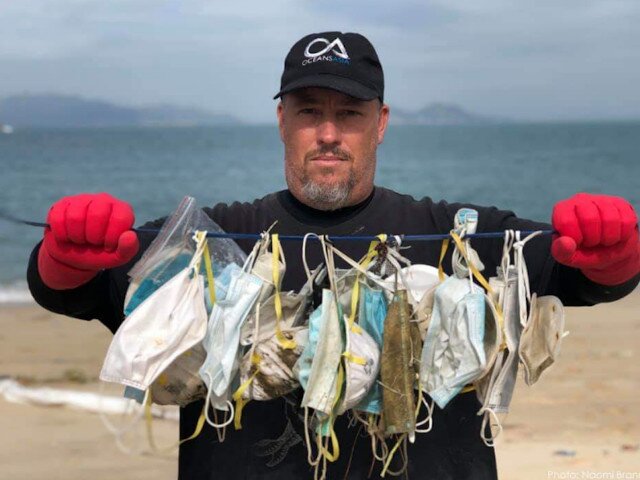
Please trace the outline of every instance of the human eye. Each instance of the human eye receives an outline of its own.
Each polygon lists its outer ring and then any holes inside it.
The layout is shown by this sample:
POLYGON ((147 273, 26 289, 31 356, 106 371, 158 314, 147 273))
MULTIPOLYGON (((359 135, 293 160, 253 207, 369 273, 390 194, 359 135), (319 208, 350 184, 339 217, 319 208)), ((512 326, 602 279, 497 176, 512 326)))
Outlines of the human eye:
POLYGON ((305 108, 300 108, 298 112, 299 115, 314 115, 318 112, 317 109, 316 109, 312 107, 303 107, 305 108))
POLYGON ((343 117, 351 118, 356 117, 362 116, 362 113, 357 110, 350 109, 346 109, 340 112, 343 117))

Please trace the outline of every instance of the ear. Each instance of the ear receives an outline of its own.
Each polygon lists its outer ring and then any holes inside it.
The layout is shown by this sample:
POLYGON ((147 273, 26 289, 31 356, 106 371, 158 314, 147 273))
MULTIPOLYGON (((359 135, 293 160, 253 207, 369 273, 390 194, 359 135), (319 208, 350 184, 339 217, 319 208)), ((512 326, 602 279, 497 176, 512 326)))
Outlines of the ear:
POLYGON ((282 101, 280 101, 277 106, 277 113, 278 125, 281 141, 285 142, 284 141, 284 106, 282 101))
POLYGON ((390 110, 389 105, 383 104, 380 108, 379 114, 377 135, 378 137, 378 144, 382 144, 386 130, 388 123, 389 116, 390 110))

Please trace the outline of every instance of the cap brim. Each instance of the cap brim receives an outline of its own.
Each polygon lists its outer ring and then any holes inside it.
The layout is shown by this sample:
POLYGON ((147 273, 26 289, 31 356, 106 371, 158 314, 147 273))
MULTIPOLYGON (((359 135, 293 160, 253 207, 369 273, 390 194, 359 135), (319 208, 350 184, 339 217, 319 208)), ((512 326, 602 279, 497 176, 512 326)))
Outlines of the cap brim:
POLYGON ((325 88, 331 89, 350 96, 360 100, 371 100, 379 97, 378 93, 373 89, 367 87, 362 84, 351 79, 330 74, 321 74, 302 78, 290 83, 273 97, 275 100, 283 95, 302 88, 312 87, 325 88))

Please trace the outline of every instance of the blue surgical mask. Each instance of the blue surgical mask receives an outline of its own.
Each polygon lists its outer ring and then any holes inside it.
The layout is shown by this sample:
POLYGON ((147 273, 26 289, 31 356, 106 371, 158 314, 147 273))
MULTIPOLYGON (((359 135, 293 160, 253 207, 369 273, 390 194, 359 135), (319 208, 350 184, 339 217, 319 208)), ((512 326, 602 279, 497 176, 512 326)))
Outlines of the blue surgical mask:
MULTIPOLYGON (((360 292, 358 322, 359 326, 371 336, 382 351, 383 341, 384 323, 387 313, 387 306, 385 294, 382 290, 371 288, 362 282, 360 288, 360 292)), ((377 380, 366 395, 354 409, 356 410, 374 414, 380 414, 382 407, 382 390, 377 380)))
MULTIPOLYGON (((258 278, 234 264, 227 266, 229 282, 223 299, 217 299, 209 318, 206 335, 203 341, 203 346, 207 352, 207 356, 199 372, 210 393, 211 398, 217 398, 224 399, 225 406, 231 383, 234 378, 238 368, 238 353, 241 327, 246 318, 257 299, 263 282, 258 278)), ((227 279, 227 274, 223 272, 219 277, 227 279)), ((215 406, 223 408, 221 404, 215 406)))
POLYGON ((322 305, 321 305, 313 311, 309 317, 308 340, 305 348, 294 366, 294 373, 303 389, 306 390, 313 360, 316 350, 319 338, 319 334, 322 321, 322 305))

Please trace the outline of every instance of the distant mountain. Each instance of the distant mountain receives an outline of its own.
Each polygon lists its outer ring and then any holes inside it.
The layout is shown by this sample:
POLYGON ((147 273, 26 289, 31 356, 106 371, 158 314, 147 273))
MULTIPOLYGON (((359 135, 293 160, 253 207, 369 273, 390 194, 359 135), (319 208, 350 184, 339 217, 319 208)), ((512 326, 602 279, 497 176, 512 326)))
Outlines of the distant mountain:
POLYGON ((391 124, 418 125, 475 125, 501 123, 508 123, 508 119, 478 115, 469 112, 457 105, 444 103, 431 103, 415 113, 396 108, 392 108, 390 120, 391 124))
POLYGON ((181 126, 204 125, 232 125, 241 124, 240 120, 230 115, 213 113, 202 109, 167 105, 160 105, 136 108, 120 106, 104 101, 83 98, 75 96, 48 94, 20 95, 0 99, 0 122, 18 127, 97 127, 120 126, 181 126))

